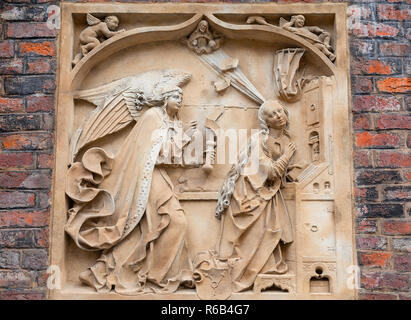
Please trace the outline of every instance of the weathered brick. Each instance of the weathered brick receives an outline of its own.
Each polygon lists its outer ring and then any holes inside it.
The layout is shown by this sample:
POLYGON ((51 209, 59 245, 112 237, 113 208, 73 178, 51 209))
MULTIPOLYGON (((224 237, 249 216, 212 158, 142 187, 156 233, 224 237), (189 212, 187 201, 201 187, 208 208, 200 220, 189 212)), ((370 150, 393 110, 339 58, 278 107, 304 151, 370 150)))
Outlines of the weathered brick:
POLYGON ((352 55, 357 56, 365 56, 372 57, 375 55, 376 47, 376 42, 374 41, 368 41, 361 39, 362 40, 354 39, 354 37, 350 43, 350 50, 352 55))
POLYGON ((358 76, 359 77, 352 77, 352 80, 351 85, 353 93, 368 93, 373 91, 373 84, 371 79, 366 77, 362 77, 358 76))
POLYGON ((374 200, 378 199, 378 192, 376 188, 374 187, 366 187, 362 188, 356 187, 354 190, 354 194, 358 201, 367 200, 374 200))
POLYGON ((24 111, 24 103, 23 99, 19 98, 12 98, 0 97, 0 113, 16 113, 24 111))
POLYGON ((1 153, 0 154, 0 167, 3 169, 20 169, 29 168, 33 167, 34 163, 33 153, 24 153, 26 152, 18 153, 7 153, 3 152, 1 153))
POLYGON ((0 269, 16 269, 20 267, 20 252, 16 250, 1 249, 1 244, 0 246, 0 269))
POLYGON ((402 93, 408 92, 411 91, 411 78, 405 77, 407 78, 387 78, 380 80, 379 79, 376 83, 377 87, 380 92, 402 93))
POLYGON ((37 167, 40 168, 46 169, 47 168, 53 168, 54 166, 54 155, 52 154, 38 154, 37 161, 37 167))
POLYGON ((36 206, 43 209, 48 208, 51 204, 51 192, 43 191, 38 191, 36 197, 36 206))
POLYGON ((381 43, 379 46, 379 51, 382 56, 407 56, 411 50, 411 46, 407 43, 401 43, 389 41, 388 41, 381 43))
POLYGON ((36 93, 53 93, 55 90, 55 80, 54 76, 43 75, 41 76, 34 76, 14 77, 10 77, 5 80, 5 90, 8 95, 24 95, 36 93))
POLYGON ((55 62, 53 59, 45 58, 32 58, 26 61, 26 69, 25 73, 28 74, 53 74, 55 71, 55 62))
POLYGON ((405 292, 403 293, 399 293, 399 300, 411 300, 411 293, 409 292, 405 292))
POLYGON ((361 168, 372 167, 372 155, 370 151, 366 150, 357 150, 353 152, 354 160, 354 167, 357 168, 361 168))
POLYGON ((38 130, 42 129, 42 119, 41 115, 32 114, 30 115, 23 114, 19 115, 11 114, 6 115, 0 115, 0 132, 12 132, 19 131, 38 130))
POLYGON ((357 59, 352 58, 351 67, 351 74, 356 75, 369 75, 373 74, 382 75, 386 75, 397 74, 401 72, 401 65, 399 61, 393 59, 387 60, 364 60, 363 58, 357 59))
POLYGON ((392 38, 396 37, 399 33, 399 28, 394 25, 387 24, 381 23, 360 21, 355 24, 349 26, 349 31, 355 36, 360 38, 365 37, 377 38, 381 37, 386 38, 392 38))
POLYGON ((369 292, 362 290, 359 294, 359 300, 397 300, 397 296, 396 294, 388 293, 370 292, 369 292))
POLYGON ((383 150, 385 151, 377 151, 376 153, 376 157, 375 162, 376 166, 384 168, 392 168, 411 167, 411 154, 402 152, 400 151, 389 151, 383 150))
POLYGON ((411 12, 409 8, 407 7, 402 7, 398 5, 380 4, 378 5, 377 6, 377 14, 378 18, 382 21, 391 20, 402 21, 411 19, 411 12))
POLYGON ((390 289, 396 291, 403 291, 408 289, 409 283, 409 276, 407 275, 397 273, 393 272, 361 272, 361 287, 372 290, 379 289, 386 289, 384 290, 390 289))
POLYGON ((407 186, 401 186, 385 187, 383 191, 383 192, 385 199, 390 200, 411 200, 411 186, 409 185, 407 186))
POLYGON ((392 184, 402 182, 402 178, 400 172, 395 170, 385 170, 383 171, 367 170, 356 171, 356 181, 358 185, 365 185, 388 184, 392 184))
POLYGON ((398 255, 394 256, 394 269, 398 271, 405 272, 410 272, 411 270, 411 254, 405 254, 403 255, 398 255))
POLYGON ((395 114, 381 114, 376 120, 376 125, 377 129, 411 129, 411 116, 407 115, 395 114))
POLYGON ((7 290, 3 291, 0 291, 0 300, 37 300, 44 299, 45 297, 45 292, 41 292, 35 291, 37 292, 27 291, 22 291, 7 290))
POLYGON ((396 204, 382 203, 368 203, 366 204, 359 204, 356 208, 357 213, 357 217, 370 218, 395 218, 404 216, 404 211, 403 204, 395 203, 396 204))
POLYGON ((32 189, 45 188, 49 188, 51 184, 51 176, 49 172, 40 171, 28 172, 27 171, 23 172, 15 172, 10 171, 6 172, 0 172, 0 185, 6 188, 23 188, 32 189))
POLYGON ((19 74, 23 73, 23 61, 20 59, 4 59, 0 60, 0 74, 9 75, 19 74))
POLYGON ((356 219, 356 233, 361 234, 361 233, 366 234, 371 234, 376 233, 378 229, 377 226, 377 222, 376 220, 364 219, 356 219))
POLYGON ((368 130, 372 129, 371 119, 370 119, 369 115, 365 114, 358 114, 353 116, 353 126, 354 130, 368 130))
POLYGON ((29 273, 24 271, 10 271, 0 270, 0 287, 7 288, 31 288, 33 283, 33 279, 31 278, 29 273))
POLYGON ((411 220, 407 219, 403 219, 399 220, 388 220, 382 221, 382 233, 388 235, 411 235, 411 220))
POLYGON ((4 7, 1 15, 2 19, 9 21, 22 21, 26 20, 35 21, 45 21, 47 18, 47 12, 44 6, 32 6, 34 5, 26 6, 28 5, 22 6, 17 5, 13 4, 15 5, 11 5, 4 7))
POLYGON ((353 111, 358 112, 370 112, 391 111, 401 111, 401 102, 397 97, 393 96, 374 96, 366 95, 364 96, 355 96, 353 99, 353 111))
POLYGON ((54 97, 52 96, 36 95, 32 95, 34 96, 27 96, 26 99, 27 106, 26 107, 26 111, 29 112, 48 112, 53 110, 54 104, 54 97))
POLYGON ((48 254, 46 250, 42 249, 36 249, 32 250, 23 250, 22 253, 22 267, 26 269, 33 270, 39 270, 47 268, 48 262, 48 254))
POLYGON ((391 242, 393 251, 402 252, 411 252, 411 237, 403 237, 401 238, 392 238, 391 242))
POLYGON ((20 229, 14 230, 4 229, 0 229, 0 240, 3 248, 35 248, 39 247, 41 248, 48 247, 48 234, 47 229, 20 229))
POLYGON ((56 29, 49 28, 45 22, 17 22, 15 23, 8 24, 7 33, 7 38, 34 38, 51 37, 55 37, 57 34, 56 29))
POLYGON ((43 150, 52 148, 53 142, 52 135, 49 133, 40 133, 34 132, 32 133, 16 134, 6 135, 0 136, 0 146, 5 150, 43 150))
POLYGON ((48 209, 41 210, 29 209, 23 210, 16 210, 0 211, 0 228, 4 228, 4 227, 8 228, 29 227, 41 227, 48 226, 50 213, 48 209))
POLYGON ((55 46, 54 42, 50 41, 21 41, 18 45, 18 55, 21 56, 25 57, 30 56, 54 56, 56 52, 55 46))
POLYGON ((0 58, 10 58, 14 57, 14 42, 9 40, 1 40, 0 43, 0 58))
POLYGON ((391 260, 392 255, 391 253, 383 252, 359 252, 358 254, 359 264, 365 267, 369 267, 386 268, 388 267, 391 260))
POLYGON ((0 191, 0 209, 7 208, 22 208, 33 207, 35 202, 35 197, 34 193, 29 192, 11 191, 0 191))
POLYGON ((373 250, 386 251, 388 246, 388 241, 386 237, 376 236, 357 236, 356 239, 357 244, 357 248, 360 250, 373 250))
POLYGON ((389 132, 385 132, 377 133, 367 131, 367 132, 356 133, 355 136, 356 140, 356 145, 361 148, 378 148, 382 149, 391 148, 395 148, 399 147, 400 139, 398 135, 394 133, 389 132))

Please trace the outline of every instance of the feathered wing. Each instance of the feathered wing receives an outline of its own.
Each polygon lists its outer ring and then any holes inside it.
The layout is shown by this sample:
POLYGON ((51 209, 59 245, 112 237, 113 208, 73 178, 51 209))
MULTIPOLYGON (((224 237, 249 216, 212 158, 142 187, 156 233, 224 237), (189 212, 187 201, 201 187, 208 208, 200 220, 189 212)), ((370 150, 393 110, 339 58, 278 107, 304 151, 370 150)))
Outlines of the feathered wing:
POLYGON ((101 22, 101 20, 95 17, 89 13, 88 12, 86 16, 88 25, 91 26, 95 25, 101 22))
POLYGON ((178 70, 165 70, 157 70, 145 72, 137 75, 124 78, 96 88, 78 91, 74 94, 74 98, 88 101, 97 106, 73 136, 70 142, 71 162, 73 162, 81 149, 90 144, 110 134, 117 132, 125 127, 132 122, 138 120, 143 111, 138 102, 143 95, 148 100, 155 101, 161 99, 157 90, 165 85, 180 85, 187 82, 192 75, 178 70))

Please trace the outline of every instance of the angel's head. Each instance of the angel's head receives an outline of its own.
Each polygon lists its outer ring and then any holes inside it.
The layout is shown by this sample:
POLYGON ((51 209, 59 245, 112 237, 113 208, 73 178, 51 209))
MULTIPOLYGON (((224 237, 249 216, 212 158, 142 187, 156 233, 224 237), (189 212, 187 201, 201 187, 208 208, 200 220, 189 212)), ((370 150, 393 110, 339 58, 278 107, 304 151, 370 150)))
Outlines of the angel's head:
POLYGON ((163 95, 164 107, 165 107, 167 112, 170 116, 174 116, 177 115, 177 114, 180 109, 182 105, 183 94, 183 90, 179 87, 175 87, 170 90, 165 92, 163 92, 162 97, 163 95))
POLYGON ((113 31, 117 29, 119 24, 119 19, 115 16, 108 16, 105 18, 105 22, 109 30, 113 31))

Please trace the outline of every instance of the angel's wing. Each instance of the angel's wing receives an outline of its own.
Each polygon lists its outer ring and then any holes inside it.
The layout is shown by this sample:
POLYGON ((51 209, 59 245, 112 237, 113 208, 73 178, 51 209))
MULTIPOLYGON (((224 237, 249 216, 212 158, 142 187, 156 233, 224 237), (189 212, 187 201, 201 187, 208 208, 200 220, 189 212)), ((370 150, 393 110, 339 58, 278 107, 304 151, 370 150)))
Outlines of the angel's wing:
POLYGON ((101 20, 95 17, 89 13, 87 13, 87 22, 89 26, 92 26, 97 24, 101 22, 101 20))
POLYGON ((116 132, 124 128, 134 120, 139 118, 141 111, 136 110, 134 102, 135 96, 135 92, 125 90, 119 93, 118 93, 106 104, 104 104, 94 110, 79 129, 77 130, 70 143, 71 147, 72 161, 73 161, 81 149, 89 144, 98 140, 108 135, 116 132))
POLYGON ((158 91, 164 86, 173 84, 178 86, 187 83, 191 77, 190 74, 177 70, 169 69, 149 71, 132 76, 123 78, 101 86, 96 88, 78 91, 74 93, 74 98, 88 101, 97 106, 97 107, 89 116, 71 138, 70 145, 71 162, 73 162, 82 148, 110 134, 112 134, 124 128, 130 123, 139 119, 143 111, 143 106, 138 104, 142 96, 151 101, 159 101, 160 97, 158 91))
POLYGON ((279 27, 283 27, 283 25, 289 22, 290 21, 288 21, 282 17, 280 17, 279 23, 279 27))

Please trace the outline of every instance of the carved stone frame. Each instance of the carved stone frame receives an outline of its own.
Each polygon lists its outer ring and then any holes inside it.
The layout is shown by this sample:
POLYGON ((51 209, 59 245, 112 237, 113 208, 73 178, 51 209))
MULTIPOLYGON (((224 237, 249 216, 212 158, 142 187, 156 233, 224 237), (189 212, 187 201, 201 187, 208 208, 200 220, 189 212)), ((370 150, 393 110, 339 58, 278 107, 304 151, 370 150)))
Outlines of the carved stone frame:
MULTIPOLYGON (((356 264, 353 233, 352 159, 352 147, 350 122, 350 101, 348 39, 346 24, 346 4, 228 4, 224 3, 206 4, 176 4, 166 3, 144 4, 114 4, 92 3, 85 4, 61 3, 61 26, 59 42, 58 85, 56 108, 55 172, 53 182, 53 194, 50 245, 50 265, 59 267, 51 269, 52 275, 61 280, 61 286, 48 289, 48 299, 122 299, 126 297, 114 293, 102 294, 81 288, 67 286, 65 281, 68 238, 64 231, 68 201, 65 195, 65 186, 67 167, 69 159, 69 139, 72 133, 72 126, 74 115, 73 93, 93 66, 103 61, 116 52, 139 43, 151 42, 154 37, 158 40, 177 40, 191 32, 204 15, 216 29, 228 27, 226 34, 233 37, 241 36, 266 40, 273 34, 279 37, 287 37, 306 50, 308 55, 316 58, 329 76, 334 75, 336 86, 335 95, 331 97, 333 106, 328 116, 328 120, 333 121, 333 132, 324 133, 328 138, 322 142, 321 147, 326 149, 330 161, 334 162, 334 181, 338 181, 334 186, 334 214, 338 222, 335 233, 339 240, 336 249, 339 253, 335 260, 337 278, 332 288, 339 288, 331 295, 315 295, 306 291, 306 284, 302 283, 311 274, 306 274, 302 265, 306 263, 303 252, 296 258, 301 260, 301 267, 297 272, 301 275, 296 283, 296 293, 291 295, 286 292, 265 293, 258 295, 251 293, 233 294, 232 299, 354 299, 355 291, 348 283, 353 274, 346 271, 349 267, 356 264), (155 13, 167 14, 180 13, 193 14, 192 18, 179 25, 146 27, 129 30, 119 36, 108 39, 84 58, 72 70, 71 65, 73 46, 73 15, 89 13, 142 13, 146 14, 155 13), (297 14, 323 16, 333 16, 335 30, 334 37, 337 60, 335 65, 309 43, 301 38, 277 28, 269 30, 268 26, 256 25, 228 26, 214 17, 212 13, 227 13, 249 15, 278 14, 290 15, 297 14)), ((197 299, 195 294, 182 291, 172 294, 156 296, 155 299, 197 299)), ((300 201, 310 201, 310 197, 297 194, 297 211, 300 201)), ((153 295, 128 296, 129 299, 153 299, 153 295)), ((297 230, 297 247, 301 238, 302 230, 297 230)))

